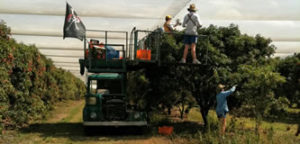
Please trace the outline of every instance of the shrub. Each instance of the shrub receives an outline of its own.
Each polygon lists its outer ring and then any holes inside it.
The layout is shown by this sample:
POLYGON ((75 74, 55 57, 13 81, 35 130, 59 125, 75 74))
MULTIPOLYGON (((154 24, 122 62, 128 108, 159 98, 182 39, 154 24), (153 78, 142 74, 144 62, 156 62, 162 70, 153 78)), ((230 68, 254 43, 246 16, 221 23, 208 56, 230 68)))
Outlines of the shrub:
POLYGON ((21 127, 27 124, 31 121, 44 118, 46 114, 52 107, 55 102, 68 99, 77 99, 84 96, 85 90, 85 86, 83 82, 65 70, 56 68, 51 60, 40 54, 37 48, 32 45, 30 46, 18 43, 13 39, 10 38, 10 29, 2 22, 0 25, 0 119, 1 127, 10 128, 16 128, 21 127))
POLYGON ((279 61, 279 63, 277 67, 278 71, 282 76, 286 77, 286 83, 282 84, 280 88, 276 90, 276 95, 279 96, 288 98, 288 99, 290 102, 290 106, 292 106, 294 104, 298 105, 298 108, 300 108, 300 88, 299 90, 300 84, 300 53, 296 53, 298 54, 295 54, 279 61))
POLYGON ((289 107, 290 102, 289 101, 286 97, 280 97, 277 99, 273 99, 271 103, 270 102, 268 106, 267 104, 267 107, 264 113, 265 113, 266 116, 270 116, 272 117, 277 116, 282 117, 280 116, 285 116, 286 113, 287 115, 287 111, 289 107))

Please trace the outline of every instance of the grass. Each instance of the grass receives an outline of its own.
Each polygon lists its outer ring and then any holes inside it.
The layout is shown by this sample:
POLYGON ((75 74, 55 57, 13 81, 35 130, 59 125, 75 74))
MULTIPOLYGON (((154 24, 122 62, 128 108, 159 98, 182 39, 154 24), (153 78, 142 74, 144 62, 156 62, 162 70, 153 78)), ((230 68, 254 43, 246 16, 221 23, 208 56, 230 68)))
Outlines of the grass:
MULTIPOLYGON (((35 144, 50 144, 54 143, 63 144, 94 144, 98 143, 105 144, 137 144, 141 143, 152 144, 177 144, 220 143, 224 144, 257 143, 262 143, 287 144, 300 143, 300 136, 294 136, 297 128, 295 121, 287 121, 283 118, 272 121, 262 121, 261 126, 257 134, 255 131, 255 119, 251 118, 243 117, 238 118, 228 114, 227 133, 223 136, 218 136, 218 120, 214 110, 209 111, 209 130, 204 128, 202 118, 198 108, 193 108, 187 116, 185 120, 179 120, 173 116, 170 118, 165 115, 156 113, 152 115, 152 126, 149 132, 142 135, 129 134, 126 129, 122 135, 98 135, 91 137, 84 136, 81 117, 82 109, 84 105, 84 100, 80 101, 73 101, 63 102, 57 105, 55 109, 47 120, 42 121, 31 124, 29 127, 18 130, 10 131, 6 131, 4 134, 0 135, 0 143, 35 144), (174 126, 174 133, 169 136, 163 136, 158 134, 156 126, 166 124, 174 126)), ((300 109, 291 109, 290 111, 296 114, 300 111, 300 109)))
MULTIPOLYGON (((194 139, 198 139, 196 143, 198 142, 209 143, 257 143, 255 142, 264 143, 270 143, 287 144, 300 143, 300 136, 296 138, 295 134, 297 129, 297 121, 300 121, 299 119, 294 119, 286 123, 286 119, 291 119, 286 117, 278 119, 272 121, 268 120, 266 121, 262 120, 260 128, 257 134, 255 131, 256 122, 254 118, 241 117, 237 118, 229 114, 227 117, 227 132, 225 135, 225 139, 220 139, 218 134, 217 125, 218 125, 217 121, 218 121, 216 116, 215 111, 211 110, 208 117, 212 124, 210 124, 211 128, 210 132, 204 134, 199 132, 193 136, 194 139)), ((202 117, 200 113, 198 108, 193 108, 190 112, 187 119, 190 121, 193 121, 202 123, 202 117)), ((300 109, 292 109, 291 111, 298 113, 300 109)), ((179 137, 182 133, 178 133, 179 137)))
POLYGON ((82 117, 83 104, 82 104, 80 105, 79 105, 72 109, 71 110, 68 115, 67 117, 63 118, 60 122, 64 123, 67 122, 75 122, 73 121, 77 122, 75 121, 80 122, 82 122, 81 115, 82 117))

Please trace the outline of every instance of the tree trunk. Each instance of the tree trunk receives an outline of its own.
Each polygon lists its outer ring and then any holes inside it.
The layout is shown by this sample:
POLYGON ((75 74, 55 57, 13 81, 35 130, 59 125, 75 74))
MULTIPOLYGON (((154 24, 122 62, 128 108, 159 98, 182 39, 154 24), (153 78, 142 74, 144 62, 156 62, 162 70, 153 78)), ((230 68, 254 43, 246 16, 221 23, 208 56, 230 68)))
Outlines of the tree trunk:
POLYGON ((207 117, 209 109, 201 108, 200 110, 204 123, 205 128, 206 127, 208 123, 208 121, 207 117))
POLYGON ((171 107, 166 108, 168 109, 168 115, 171 115, 171 107))
POLYGON ((183 119, 184 113, 184 109, 181 109, 180 112, 180 117, 182 121, 183 119))
POLYGON ((182 108, 180 114, 181 112, 181 120, 183 120, 184 110, 185 112, 184 100, 184 96, 182 99, 182 106, 181 104, 182 108))

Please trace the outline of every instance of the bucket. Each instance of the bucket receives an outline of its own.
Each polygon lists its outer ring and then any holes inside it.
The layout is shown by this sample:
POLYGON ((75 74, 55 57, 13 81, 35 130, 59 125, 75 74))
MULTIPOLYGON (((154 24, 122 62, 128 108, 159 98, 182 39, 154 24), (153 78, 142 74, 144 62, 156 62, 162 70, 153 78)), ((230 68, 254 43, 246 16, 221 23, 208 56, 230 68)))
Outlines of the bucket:
POLYGON ((173 131, 174 127, 173 129, 173 126, 160 126, 162 127, 158 127, 158 133, 164 135, 171 135, 173 131))

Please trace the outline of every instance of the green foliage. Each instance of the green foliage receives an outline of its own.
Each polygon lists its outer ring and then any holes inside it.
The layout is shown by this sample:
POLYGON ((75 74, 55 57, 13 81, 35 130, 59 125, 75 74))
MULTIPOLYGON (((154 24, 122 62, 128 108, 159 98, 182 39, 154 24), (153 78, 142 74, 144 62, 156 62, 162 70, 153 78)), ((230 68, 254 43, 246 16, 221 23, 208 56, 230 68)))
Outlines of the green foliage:
POLYGON ((275 98, 271 100, 271 101, 266 107, 266 109, 264 113, 265 115, 271 117, 273 116, 277 117, 281 117, 286 116, 290 103, 290 101, 285 97, 280 97, 277 99, 275 98))
MULTIPOLYGON (((147 81, 147 87, 149 91, 146 93, 134 94, 137 95, 146 95, 147 103, 153 107, 161 106, 169 108, 180 104, 181 107, 186 104, 185 99, 191 101, 187 103, 197 102, 200 107, 200 110, 205 123, 207 125, 207 115, 210 108, 215 105, 216 87, 220 82, 227 85, 239 84, 238 89, 238 93, 230 97, 229 104, 232 107, 239 107, 243 104, 248 105, 256 104, 255 101, 263 100, 263 105, 270 102, 274 95, 273 90, 277 88, 279 84, 284 82, 284 78, 280 76, 280 74, 275 72, 276 61, 271 61, 269 57, 274 53, 275 47, 271 44, 271 40, 258 35, 254 37, 241 33, 237 25, 232 24, 228 27, 219 27, 211 25, 206 28, 202 28, 197 32, 201 35, 206 35, 199 37, 196 50, 197 58, 205 65, 200 67, 192 66, 175 66, 169 65, 165 67, 152 67, 144 70, 147 81), (190 99, 187 97, 182 97, 181 91, 189 91, 195 99, 190 99)), ((162 63, 177 63, 180 59, 182 55, 184 47, 182 34, 184 32, 178 32, 173 34, 163 34, 161 38, 161 59, 162 63)), ((187 62, 191 62, 191 57, 189 54, 187 62)), ((266 109, 264 107, 261 113, 266 109)))
MULTIPOLYGON (((199 29, 198 33, 201 35, 198 40, 196 50, 197 58, 202 62, 203 66, 176 66, 170 65, 145 69, 144 73, 147 80, 147 87, 149 91, 145 95, 146 100, 154 109, 160 106, 171 108, 183 104, 181 91, 189 91, 195 99, 189 99, 190 102, 196 101, 199 106, 205 124, 208 124, 207 117, 208 111, 215 105, 216 99, 216 86, 220 83, 226 84, 228 88, 234 84, 238 84, 237 91, 227 99, 230 109, 237 108, 244 108, 241 114, 253 114, 252 116, 264 117, 282 114, 290 100, 291 104, 299 103, 299 54, 288 58, 282 61, 278 59, 273 59, 269 57, 275 52, 275 46, 271 44, 271 39, 257 35, 253 37, 246 34, 241 34, 237 25, 232 24, 227 27, 219 27, 212 25, 208 27, 199 29)), ((183 31, 172 34, 163 34, 161 38, 161 63, 177 63, 182 56, 184 47, 182 35, 183 31)), ((191 63, 190 51, 186 62, 191 63)))
MULTIPOLYGON (((218 27, 211 25, 207 28, 203 28, 199 30, 199 33, 208 36, 209 41, 208 45, 212 45, 208 49, 208 53, 207 57, 201 57, 203 62, 207 58, 209 63, 212 65, 220 65, 224 64, 229 65, 231 69, 235 70, 239 64, 250 64, 259 60, 272 55, 275 51, 275 47, 272 45, 270 45, 271 41, 270 39, 266 39, 257 34, 254 38, 245 34, 241 34, 240 30, 239 30, 237 25, 232 24, 228 27, 218 27)), ((199 41, 197 45, 199 48, 201 55, 205 54, 205 52, 207 45, 202 43, 206 41, 199 41)))
POLYGON ((243 100, 244 105, 245 104, 252 105, 256 106, 253 109, 253 110, 256 116, 262 116, 262 114, 267 113, 267 108, 266 106, 271 104, 274 100, 274 89, 278 88, 280 84, 285 82, 285 78, 283 77, 278 73, 274 72, 272 66, 268 66, 264 65, 262 66, 244 65, 240 65, 236 73, 233 74, 233 77, 240 83, 239 86, 240 87, 239 94, 238 98, 243 100))
POLYGON ((139 70, 141 71, 132 72, 128 73, 128 85, 127 90, 129 102, 132 105, 136 105, 138 110, 144 110, 148 104, 147 97, 146 98, 148 91, 147 91, 149 88, 149 80, 146 78, 143 70, 139 70))
MULTIPOLYGON (((246 99, 239 97, 249 96, 249 100, 253 97, 257 96, 257 88, 264 87, 265 83, 260 83, 253 80, 254 76, 261 80, 265 80, 267 79, 275 85, 275 86, 284 79, 278 74, 274 72, 273 66, 268 69, 263 69, 267 63, 269 57, 274 53, 275 47, 270 45, 271 41, 270 39, 266 39, 258 35, 252 37, 245 34, 241 34, 237 26, 232 24, 228 27, 217 27, 212 25, 207 28, 203 28, 199 30, 199 33, 208 36, 208 42, 204 40, 199 40, 197 46, 201 55, 198 56, 200 60, 203 63, 207 61, 205 69, 198 69, 194 77, 198 77, 201 79, 196 79, 192 82, 196 88, 193 94, 195 96, 200 107, 206 110, 201 115, 207 115, 207 111, 214 105, 216 92, 215 90, 218 83, 222 83, 228 85, 238 84, 238 92, 229 98, 229 106, 234 107, 240 107, 241 104, 251 104, 244 100, 246 99), (260 79, 262 74, 266 74, 268 77, 260 79), (208 51, 206 56, 204 51, 208 51)), ((268 87, 265 88, 266 92, 273 91, 274 87, 270 86, 271 83, 268 83, 268 87)))
POLYGON ((38 49, 34 46, 29 46, 18 43, 13 39, 10 38, 10 29, 4 24, 0 24, 0 85, 0 121, 3 127, 10 128, 22 127, 31 121, 45 117, 46 113, 51 109, 53 104, 59 100, 74 99, 78 99, 84 96, 85 91, 85 87, 82 81, 74 76, 69 72, 56 68, 51 60, 46 58, 39 53, 38 49))
POLYGON ((189 91, 185 90, 180 90, 182 91, 178 93, 181 96, 175 96, 177 93, 173 92, 175 93, 171 96, 179 97, 178 98, 176 105, 178 106, 180 113, 180 118, 183 119, 184 115, 184 114, 188 114, 188 113, 192 107, 196 106, 196 102, 194 98, 189 91))
POLYGON ((283 84, 276 92, 276 93, 278 96, 287 97, 291 104, 297 104, 298 107, 300 107, 300 88, 299 90, 300 84, 300 53, 288 57, 280 61, 278 65, 278 71, 281 75, 286 77, 286 83, 283 84))

